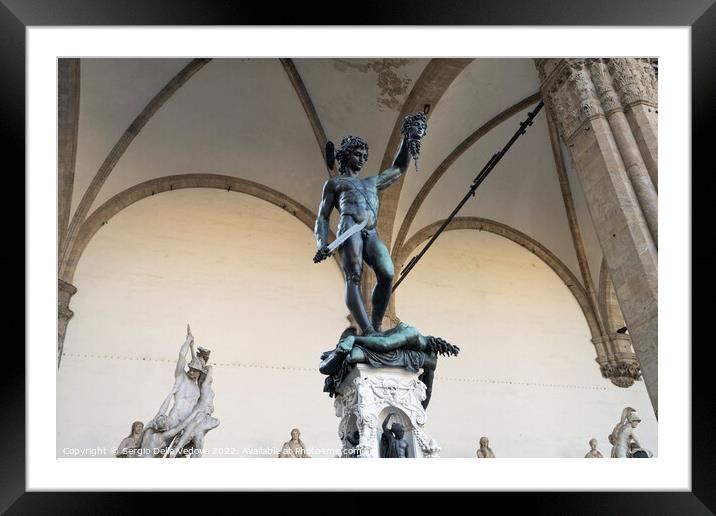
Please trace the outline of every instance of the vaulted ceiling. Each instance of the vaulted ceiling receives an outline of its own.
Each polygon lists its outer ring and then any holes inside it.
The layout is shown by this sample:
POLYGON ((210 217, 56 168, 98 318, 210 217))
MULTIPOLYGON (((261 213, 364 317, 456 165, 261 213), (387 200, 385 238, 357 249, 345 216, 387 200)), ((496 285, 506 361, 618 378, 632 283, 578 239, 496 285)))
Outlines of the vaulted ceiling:
MULTIPOLYGON (((383 58, 363 59, 309 59, 80 59, 76 158, 70 217, 77 225, 114 196, 144 181, 179 174, 220 174, 257 182, 279 191, 314 212, 318 209, 322 185, 329 175, 321 152, 322 137, 337 142, 347 133, 364 137, 370 148, 366 174, 377 173, 406 101, 416 103, 421 98, 436 99, 430 106, 428 133, 423 142, 419 172, 412 166, 401 185, 393 185, 393 208, 382 206, 396 215, 388 222, 387 243, 400 245, 422 228, 448 215, 490 156, 502 147, 539 99, 539 82, 532 59, 478 59, 450 64, 447 60, 383 58)), ((523 232, 548 248, 578 276, 579 269, 568 225, 544 111, 525 135, 521 137, 459 215, 491 219, 523 232)), ((588 236, 590 262, 600 260, 586 208, 577 202, 579 220, 588 236)), ((592 271, 599 271, 599 263, 589 263, 592 271)), ((572 175, 572 190, 581 188, 572 175)))

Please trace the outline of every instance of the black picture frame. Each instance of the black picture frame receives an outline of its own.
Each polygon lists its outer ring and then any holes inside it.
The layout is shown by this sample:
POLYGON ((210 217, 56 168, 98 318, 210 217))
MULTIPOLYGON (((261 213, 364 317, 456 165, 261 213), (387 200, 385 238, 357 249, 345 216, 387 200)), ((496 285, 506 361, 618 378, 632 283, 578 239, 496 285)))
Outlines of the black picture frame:
MULTIPOLYGON (((699 108, 692 110, 692 157, 695 164, 714 146, 706 138, 714 109, 716 41, 716 7, 713 0, 604 0, 600 2, 555 2, 536 0, 524 4, 507 1, 469 2, 450 0, 430 2, 412 0, 385 2, 374 5, 364 2, 350 17, 350 25, 536 25, 691 26, 692 50, 692 105, 699 108)), ((14 176, 23 192, 25 187, 19 171, 25 168, 25 28, 31 26, 183 25, 279 25, 289 22, 296 25, 331 25, 342 19, 337 6, 309 8, 307 2, 254 5, 227 1, 187 0, 120 1, 104 0, 0 0, 0 51, 2 67, 2 94, 0 123, 4 158, 15 157, 14 176)), ((531 514, 711 514, 716 510, 716 472, 714 466, 716 442, 711 436, 716 408, 708 382, 713 365, 707 358, 703 343, 692 347, 692 449, 684 452, 691 453, 692 488, 690 492, 593 492, 510 494, 509 508, 515 510, 515 502, 527 503, 531 514)), ((130 512, 142 507, 145 502, 125 493, 25 493, 25 354, 16 353, 13 357, 13 368, 6 368, 1 391, 3 424, 0 428, 4 445, 0 478, 0 510, 13 514, 41 513, 56 514, 73 512, 107 513, 130 512)), ((180 503, 185 512, 215 498, 192 497, 162 496, 161 504, 180 503)), ((707 321, 705 304, 693 303, 693 321, 707 321)), ((707 223, 694 216, 692 234, 708 234, 707 223)), ((706 195, 706 189, 692 189, 696 206, 699 195, 706 195)), ((706 260, 695 259, 692 264, 705 271, 706 260)), ((669 345, 690 346, 690 342, 669 343, 669 345)))

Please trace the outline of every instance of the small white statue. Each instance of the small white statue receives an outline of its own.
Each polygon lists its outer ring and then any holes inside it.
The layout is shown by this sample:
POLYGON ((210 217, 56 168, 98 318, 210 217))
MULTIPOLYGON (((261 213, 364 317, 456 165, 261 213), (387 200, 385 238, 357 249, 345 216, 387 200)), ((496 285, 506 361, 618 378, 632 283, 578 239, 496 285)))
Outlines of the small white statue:
POLYGON ((132 425, 130 433, 127 437, 122 440, 117 449, 116 453, 116 457, 121 458, 133 457, 136 456, 137 450, 141 447, 142 437, 144 426, 143 422, 139 421, 135 421, 132 425))
POLYGON ((480 438, 479 443, 480 446, 476 453, 477 458, 496 458, 493 452, 489 446, 489 442, 488 438, 484 436, 480 438))
POLYGON ((652 453, 642 448, 635 436, 634 430, 641 421, 636 412, 636 410, 630 407, 623 408, 620 422, 615 426, 608 438, 613 447, 611 453, 611 458, 640 458, 645 456, 650 457, 652 453))
POLYGON ((172 391, 174 395, 174 403, 171 410, 168 415, 168 426, 171 428, 175 427, 182 422, 189 416, 199 400, 200 392, 198 381, 202 373, 206 373, 203 360, 199 357, 197 357, 194 348, 194 338, 191 332, 189 325, 187 325, 187 336, 185 341, 180 350, 179 355, 175 369, 175 383, 172 391), (188 371, 185 370, 186 364, 186 354, 190 349, 192 358, 188 366, 188 371))
POLYGON ((279 458, 310 458, 307 452, 304 444, 300 438, 300 431, 297 427, 291 430, 291 440, 284 443, 279 454, 279 458))
POLYGON ((603 458, 603 457, 602 453, 598 450, 597 451, 598 441, 594 438, 593 438, 589 440, 590 450, 584 457, 585 458, 603 458))
POLYGON ((193 443, 190 453, 190 457, 199 457, 202 453, 205 434, 219 425, 219 420, 211 415, 214 410, 213 400, 215 395, 212 389, 213 375, 213 370, 212 366, 206 366, 206 376, 201 386, 201 392, 199 400, 196 406, 190 415, 181 423, 176 427, 168 432, 168 436, 172 437, 182 431, 177 443, 173 443, 170 458, 175 458, 189 443, 193 443))

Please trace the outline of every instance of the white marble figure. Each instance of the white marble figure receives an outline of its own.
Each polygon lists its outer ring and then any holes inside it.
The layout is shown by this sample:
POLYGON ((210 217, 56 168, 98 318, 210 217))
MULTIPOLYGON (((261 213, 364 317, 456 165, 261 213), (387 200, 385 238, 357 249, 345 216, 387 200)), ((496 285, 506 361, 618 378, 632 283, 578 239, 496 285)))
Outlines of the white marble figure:
POLYGON ((479 448, 476 453, 477 458, 496 458, 493 452, 489 446, 489 438, 482 436, 479 441, 479 448))
POLYGON ((212 389, 213 373, 211 366, 206 366, 210 351, 200 347, 198 356, 194 349, 194 338, 187 324, 187 337, 180 350, 175 370, 175 381, 171 391, 165 399, 155 417, 145 425, 141 440, 141 449, 134 456, 149 458, 175 457, 180 453, 186 456, 196 457, 201 455, 204 438, 207 432, 219 425, 219 420, 211 416, 213 412, 214 393, 212 389), (192 358, 186 371, 186 354, 190 349, 192 358), (191 447, 186 446, 191 443, 191 447))
POLYGON ((214 410, 213 400, 215 396, 212 389, 213 375, 213 370, 212 366, 206 366, 206 376, 200 388, 200 396, 198 402, 189 416, 185 419, 179 425, 168 432, 170 438, 182 432, 178 441, 172 444, 172 449, 170 453, 170 458, 175 458, 182 449, 190 443, 193 443, 189 455, 191 457, 200 457, 202 453, 204 438, 207 433, 219 425, 219 420, 211 416, 214 410))
POLYGON ((154 418, 145 425, 142 437, 140 454, 138 456, 142 458, 159 458, 163 457, 166 451, 166 445, 169 438, 168 418, 166 413, 173 396, 173 392, 170 393, 163 402, 154 418))
POLYGON ((204 366, 203 360, 196 356, 194 348, 194 338, 191 332, 189 325, 187 325, 187 337, 180 350, 175 370, 175 382, 172 392, 174 395, 174 403, 171 410, 168 415, 168 423, 169 428, 174 428, 188 418, 198 401, 200 396, 200 390, 198 381, 202 373, 206 373, 204 366), (186 371, 186 354, 190 349, 192 358, 186 371))
POLYGON ((598 441, 594 438, 593 438, 589 440, 590 450, 584 457, 585 458, 603 458, 603 456, 601 452, 597 449, 598 443, 598 441))
MULTIPOLYGON (((611 445, 612 443, 611 458, 632 458, 634 451, 642 450, 640 445, 634 434, 634 430, 641 420, 636 413, 635 408, 627 407, 623 409, 620 421, 614 428, 608 438, 611 445)), ((651 452, 643 450, 648 454, 651 452)))
POLYGON ((127 437, 123 439, 117 448, 116 457, 121 458, 133 457, 137 455, 137 450, 141 447, 144 425, 142 421, 136 421, 132 424, 130 433, 127 437))
POLYGON ((278 456, 280 458, 310 458, 304 444, 300 438, 300 431, 297 427, 291 430, 291 439, 284 443, 278 456))

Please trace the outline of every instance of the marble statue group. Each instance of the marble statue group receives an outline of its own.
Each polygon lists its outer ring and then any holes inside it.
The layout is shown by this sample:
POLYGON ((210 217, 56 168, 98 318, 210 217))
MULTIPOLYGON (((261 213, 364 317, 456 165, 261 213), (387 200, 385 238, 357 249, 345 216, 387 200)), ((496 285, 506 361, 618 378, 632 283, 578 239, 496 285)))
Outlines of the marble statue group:
POLYGON ((138 421, 132 424, 132 433, 121 442, 117 450, 116 456, 130 458, 154 458, 201 457, 206 434, 219 425, 219 420, 212 416, 214 409, 214 393, 212 388, 213 376, 213 366, 207 365, 211 350, 199 347, 197 352, 194 347, 194 338, 187 324, 187 337, 180 350, 174 373, 174 385, 164 400, 155 416, 145 425, 138 421), (187 352, 191 352, 191 359, 187 365, 187 352))

